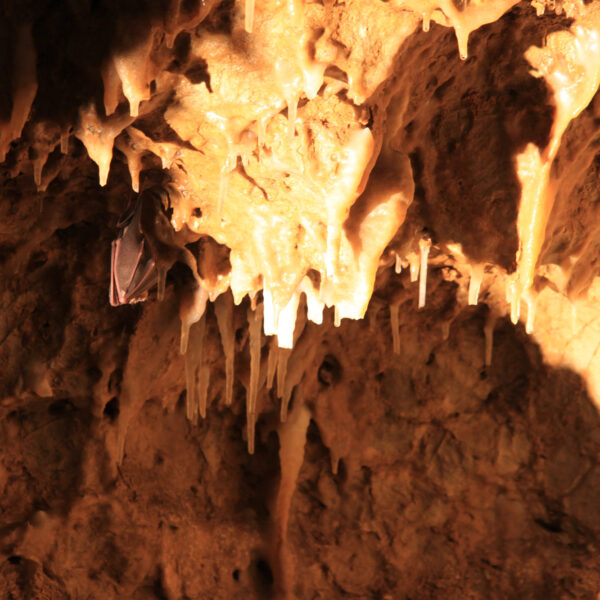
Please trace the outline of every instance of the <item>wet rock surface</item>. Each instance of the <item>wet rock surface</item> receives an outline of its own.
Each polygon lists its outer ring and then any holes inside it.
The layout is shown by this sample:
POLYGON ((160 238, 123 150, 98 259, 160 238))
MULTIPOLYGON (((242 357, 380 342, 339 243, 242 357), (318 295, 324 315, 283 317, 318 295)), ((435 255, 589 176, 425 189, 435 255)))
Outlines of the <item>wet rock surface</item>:
POLYGON ((28 3, 21 13, 0 3, 4 35, 0 55, 9 83, 0 99, 0 150, 8 151, 0 169, 0 593, 2 599, 373 599, 596 598, 600 590, 600 440, 597 303, 598 95, 570 122, 550 172, 555 196, 532 289, 537 295, 534 333, 509 321, 505 292, 519 253, 518 217, 522 187, 514 162, 530 143, 542 149, 549 142, 556 111, 548 83, 532 74, 525 52, 573 23, 572 3, 559 3, 568 14, 540 14, 526 1, 471 33, 468 60, 459 59, 454 33, 437 13, 427 33, 409 3, 348 3, 306 3, 292 46, 304 73, 323 62, 323 88, 310 99, 309 79, 293 88, 259 80, 279 65, 276 40, 286 40, 285 16, 257 5, 254 39, 243 33, 243 6, 234 3, 142 2, 125 10, 110 3, 28 3), (165 299, 112 308, 108 303, 110 252, 120 216, 130 200, 137 167, 140 188, 177 183, 181 187, 173 218, 184 215, 177 243, 191 251, 207 289, 226 294, 232 267, 256 297, 239 299, 227 328, 234 350, 233 402, 228 407, 225 338, 214 304, 208 303, 202 352, 198 325, 191 326, 192 346, 206 384, 207 418, 188 418, 190 385, 180 347, 182 307, 193 284, 188 265, 178 262, 168 271, 165 299), (352 257, 366 257, 360 277, 343 279, 338 299, 353 298, 352 284, 371 272, 373 292, 364 320, 336 319, 334 308, 325 308, 322 326, 307 320, 302 297, 292 350, 277 349, 273 337, 249 331, 264 302, 259 255, 282 277, 272 288, 284 298, 290 264, 318 290, 326 288, 324 194, 316 188, 340 182, 333 152, 350 150, 357 130, 372 150, 355 163, 371 177, 348 192, 340 224, 343 273, 353 272, 352 257), (27 22, 36 52, 37 93, 18 136, 9 137, 20 120, 14 93, 32 91, 16 75, 15 56, 28 56, 27 22), (411 279, 422 239, 431 241, 425 307, 418 308, 419 283, 411 279), (223 134, 217 121, 197 127, 208 106, 226 112, 235 131, 223 134), (216 216, 220 185, 227 170, 226 224, 216 216), (482 279, 478 306, 468 303, 476 266, 482 279), (254 454, 248 453, 249 418, 257 418, 254 454), (254 388, 257 410, 250 416, 246 404, 254 388), (297 118, 290 143, 290 114, 297 100, 297 118), (140 116, 129 114, 138 99, 140 116), (97 183, 106 168, 106 187, 97 183))

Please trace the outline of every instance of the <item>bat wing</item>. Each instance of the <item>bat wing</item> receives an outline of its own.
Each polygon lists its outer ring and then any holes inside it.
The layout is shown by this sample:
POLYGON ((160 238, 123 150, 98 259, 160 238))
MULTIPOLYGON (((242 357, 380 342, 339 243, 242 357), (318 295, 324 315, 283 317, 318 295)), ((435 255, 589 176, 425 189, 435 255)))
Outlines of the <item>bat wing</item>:
POLYGON ((111 305, 116 306, 146 300, 148 291, 157 281, 156 266, 145 243, 140 227, 141 202, 137 202, 133 211, 129 211, 120 221, 121 229, 118 237, 113 241, 111 251, 111 280, 109 296, 111 305))

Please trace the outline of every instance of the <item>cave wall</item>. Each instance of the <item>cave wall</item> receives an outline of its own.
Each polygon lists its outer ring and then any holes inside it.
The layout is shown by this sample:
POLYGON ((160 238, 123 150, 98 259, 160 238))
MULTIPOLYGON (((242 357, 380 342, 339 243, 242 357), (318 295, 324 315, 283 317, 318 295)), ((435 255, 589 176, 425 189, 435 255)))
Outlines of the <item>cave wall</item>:
MULTIPOLYGON (((522 221, 526 182, 517 160, 530 148, 546 149, 553 138, 560 109, 551 82, 533 71, 530 47, 547 48, 549 39, 567 39, 559 49, 571 60, 569 27, 595 31, 597 3, 478 2, 471 3, 347 2, 300 3, 303 22, 287 22, 283 4, 257 1, 253 33, 244 30, 247 4, 228 2, 31 2, 20 7, 2 3, 0 131, 0 282, 0 597, 10 599, 280 598, 595 598, 600 590, 598 555, 600 469, 597 282, 599 98, 595 92, 567 126, 547 173, 552 197, 532 281, 521 289, 525 314, 515 318, 505 292, 525 280, 522 221), (114 307, 109 304, 111 249, 120 216, 139 191, 169 185, 177 188, 171 220, 178 260, 169 261, 165 298, 114 307), (277 348, 277 337, 260 333, 266 286, 284 304, 303 276, 326 304, 321 325, 307 320, 304 296, 293 332, 294 348, 277 348), (203 320, 191 324, 189 352, 180 354, 181 323, 199 280, 210 299, 203 320), (322 84, 312 98, 307 81, 286 86, 271 80, 280 52, 292 72, 298 65, 322 84), (231 322, 235 376, 228 379, 218 307, 236 301, 231 322), (418 255, 424 239, 430 244, 425 307, 419 307, 418 255), (326 224, 340 226, 339 273, 331 275, 326 224), (456 38, 469 17, 468 57, 461 59, 456 38), (226 133, 205 114, 222 109, 229 119, 226 133), (189 399, 206 393, 206 417, 189 399), (348 205, 327 221, 328 202, 348 205), (184 250, 195 258, 198 273, 191 275, 184 250), (363 319, 347 318, 369 304, 363 319), (256 411, 247 409, 255 389, 256 411)), ((581 64, 567 63, 573 90, 588 77, 581 64)))

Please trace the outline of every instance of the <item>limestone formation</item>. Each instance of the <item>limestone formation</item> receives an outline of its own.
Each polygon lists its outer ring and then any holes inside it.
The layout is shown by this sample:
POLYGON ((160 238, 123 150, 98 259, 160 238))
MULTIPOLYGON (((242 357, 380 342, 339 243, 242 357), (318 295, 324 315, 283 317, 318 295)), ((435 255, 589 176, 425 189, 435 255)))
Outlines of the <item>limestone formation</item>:
POLYGON ((600 2, 579 0, 93 0, 58 2, 0 2, 0 440, 0 599, 199 599, 596 598, 600 593, 600 324, 600 2), (142 280, 139 294, 119 292, 142 280))

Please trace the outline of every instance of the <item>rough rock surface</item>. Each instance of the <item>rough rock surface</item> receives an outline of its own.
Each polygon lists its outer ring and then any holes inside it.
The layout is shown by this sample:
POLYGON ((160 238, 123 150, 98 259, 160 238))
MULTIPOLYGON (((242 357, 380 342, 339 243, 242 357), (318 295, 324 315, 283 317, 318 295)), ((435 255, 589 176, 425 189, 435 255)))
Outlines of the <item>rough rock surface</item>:
MULTIPOLYGON (((536 310, 532 335, 510 321, 505 291, 524 270, 522 221, 525 180, 516 165, 528 148, 546 149, 556 130, 557 107, 549 81, 533 75, 531 47, 544 48, 573 26, 595 28, 596 2, 540 2, 439 2, 368 2, 301 3, 303 20, 288 23, 284 4, 257 0, 252 34, 243 33, 246 4, 229 2, 31 2, 0 4, 0 152, 7 152, 0 173, 0 599, 372 599, 596 598, 600 592, 600 417, 598 231, 600 98, 597 94, 572 118, 548 167, 547 215, 534 277, 523 296, 536 310), (165 299, 112 308, 108 302, 110 251, 120 214, 134 194, 136 171, 140 189, 169 183, 179 187, 172 220, 180 243, 194 253, 203 282, 220 303, 237 294, 230 331, 235 350, 232 406, 226 406, 226 361, 214 303, 191 331, 189 355, 200 364, 198 378, 209 376, 206 419, 190 418, 185 361, 179 352, 182 309, 193 278, 179 261, 169 270, 165 299), (364 319, 336 322, 335 308, 325 308, 322 326, 306 320, 302 298, 293 349, 276 349, 275 337, 250 332, 263 307, 263 283, 285 304, 300 272, 336 305, 374 290, 364 319), (327 201, 349 204, 328 222, 340 225, 340 265, 335 277, 328 266, 327 201), (410 278, 423 238, 431 241, 425 308, 418 308, 418 284, 410 278), (455 7, 462 16, 493 7, 472 28, 466 62, 458 55, 455 7), (257 418, 254 454, 248 453, 248 419, 257 418), (357 172, 340 177, 344 151, 357 172), (467 304, 480 271, 479 305, 467 304), (246 412, 251 389, 257 389, 256 415, 246 412), (210 114, 227 114, 225 130, 210 114), (421 19, 432 17, 430 31, 420 31, 421 19), (365 258, 355 273, 349 255, 365 258), (362 132, 360 152, 353 150, 356 132, 362 132), (205 327, 204 349, 200 353, 199 328, 205 327), (313 96, 310 76, 322 84, 313 96), (336 185, 353 180, 343 194, 336 185)), ((570 82, 586 81, 582 64, 567 63, 570 82)))

